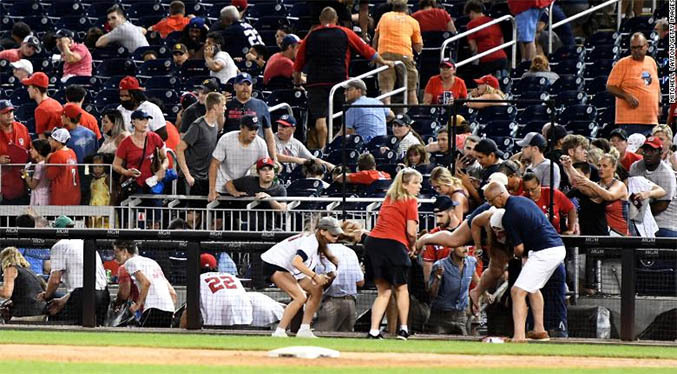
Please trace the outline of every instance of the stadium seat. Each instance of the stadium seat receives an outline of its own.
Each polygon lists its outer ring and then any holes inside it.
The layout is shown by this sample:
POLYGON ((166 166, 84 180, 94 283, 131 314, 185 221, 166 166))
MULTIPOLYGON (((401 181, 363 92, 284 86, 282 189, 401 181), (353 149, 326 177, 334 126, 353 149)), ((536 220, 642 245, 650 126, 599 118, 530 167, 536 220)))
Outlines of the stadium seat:
MULTIPOLYGON (((355 134, 345 136, 345 146, 346 150, 356 150, 360 153, 364 148, 364 144, 361 136, 356 134, 355 134)), ((341 150, 344 146, 344 136, 337 136, 331 143, 327 145, 326 153, 330 153, 336 150, 341 150)))
MULTIPOLYGON (((324 189, 322 181, 318 179, 307 179, 303 178, 293 180, 291 184, 287 188, 287 196, 303 196, 307 197, 312 196, 318 197, 321 196, 324 189)), ((299 169, 298 167, 295 169, 299 169)))
POLYGON ((490 124, 497 119, 510 121, 515 119, 517 112, 516 107, 508 105, 506 106, 493 106, 480 109, 477 116, 476 122, 480 124, 490 124))
POLYGON ((575 60, 565 60, 555 64, 551 65, 551 71, 555 72, 560 75, 571 74, 576 75, 580 75, 585 68, 585 64, 579 61, 575 60))
POLYGON ((520 112, 516 119, 519 124, 527 124, 533 121, 537 121, 543 123, 550 122, 552 118, 552 111, 545 105, 530 105, 532 106, 527 106, 524 110, 520 112))
POLYGON ((57 20, 55 24, 55 28, 58 29, 64 28, 69 29, 75 32, 85 32, 94 25, 87 17, 80 15, 76 15, 72 16, 65 16, 61 17, 57 20))
POLYGON ((149 60, 144 62, 139 66, 137 75, 139 78, 162 77, 167 77, 172 75, 173 62, 169 59, 157 59, 155 60, 149 60))
POLYGON ((513 136, 517 128, 517 123, 513 121, 509 120, 493 120, 485 126, 478 130, 479 134, 491 138, 507 136, 505 137, 513 136))
POLYGON ((602 59, 595 61, 595 64, 587 65, 583 76, 587 79, 594 78, 602 76, 608 76, 611 71, 614 64, 616 60, 610 59, 602 59))
POLYGON ((152 77, 146 80, 142 84, 144 88, 149 89, 158 89, 173 90, 180 89, 179 80, 176 76, 166 77, 161 76, 157 77, 152 77))
POLYGON ((583 88, 585 84, 585 80, 581 77, 573 74, 566 74, 560 76, 549 88, 548 92, 552 94, 557 94, 563 91, 574 90, 579 91, 583 88))
POLYGON ((571 60, 583 61, 584 56, 585 58, 586 51, 584 47, 573 45, 564 45, 550 55, 548 59, 550 63, 558 63, 562 61, 571 60))
POLYGON ((532 121, 522 125, 518 126, 515 133, 515 138, 523 138, 530 132, 536 132, 541 133, 543 127, 545 123, 549 122, 551 121, 532 121))
POLYGON ((101 89, 102 85, 101 80, 95 77, 77 76, 72 76, 64 83, 62 85, 64 88, 72 84, 80 85, 81 86, 88 90, 88 92, 97 92, 101 89))
POLYGON ((99 108, 103 108, 110 105, 115 104, 119 104, 119 92, 117 88, 113 90, 109 89, 105 89, 99 92, 93 101, 94 105, 99 108))
POLYGON ((115 59, 122 59, 128 57, 129 53, 126 48, 120 46, 113 47, 97 48, 91 49, 90 52, 94 61, 101 61, 115 59))
POLYGON ((609 44, 618 45, 619 34, 613 31, 598 31, 586 39, 585 46, 586 49, 591 49, 595 46, 603 44, 609 44))
POLYGON ((423 137, 424 136, 434 135, 440 125, 440 123, 433 117, 418 117, 416 118, 412 118, 413 122, 411 126, 413 130, 423 137))
POLYGON ((341 148, 335 149, 331 152, 327 158, 327 161, 335 165, 339 165, 340 164, 354 169, 357 165, 357 161, 360 155, 359 151, 355 150, 346 150, 346 157, 347 161, 344 165, 343 160, 343 152, 341 148))
POLYGON ((35 102, 31 101, 22 103, 23 104, 17 104, 15 100, 11 100, 16 107, 15 112, 15 119, 20 122, 24 122, 30 119, 34 118, 34 112, 37 105, 35 102))
POLYGON ((385 197, 386 194, 389 188, 392 183, 392 179, 390 180, 378 180, 371 183, 367 188, 365 192, 365 197, 372 197, 376 198, 385 197))
POLYGON ((590 104, 597 108, 598 110, 602 109, 613 108, 615 107, 615 103, 616 97, 609 93, 604 91, 598 93, 590 100, 590 104))
POLYGON ((620 52, 620 47, 612 44, 602 44, 593 47, 587 54, 585 58, 585 62, 593 64, 600 59, 610 59, 614 60, 618 59, 620 52))
POLYGON ((193 77, 200 76, 202 77, 210 75, 210 71, 206 66, 204 60, 187 60, 181 67, 179 71, 179 75, 184 79, 188 79, 193 77))
POLYGON ((162 89, 146 89, 145 93, 148 98, 155 98, 160 99, 164 103, 165 107, 171 106, 175 105, 179 103, 180 98, 177 92, 172 90, 162 89))
POLYGON ((561 124, 565 125, 570 122, 577 121, 594 121, 596 116, 597 111, 594 106, 590 105, 580 104, 582 105, 573 105, 568 107, 558 116, 558 120, 561 124))
POLYGON ((9 16, 13 18, 22 18, 24 19, 31 16, 42 16, 45 12, 43 7, 41 3, 37 1, 15 1, 14 4, 8 7, 6 13, 9 16))
POLYGON ((587 100, 587 97, 584 91, 570 90, 566 90, 568 91, 563 91, 557 94, 555 98, 556 107, 560 109, 567 106, 579 104, 585 104, 587 100))
POLYGON ((136 66, 131 59, 119 58, 121 59, 113 59, 102 61, 102 63, 97 66, 95 74, 98 77, 103 78, 107 78, 115 76, 125 76, 130 75, 134 76, 136 73, 136 66))
POLYGON ((138 47, 134 52, 132 58, 134 61, 140 64, 144 62, 143 59, 143 55, 148 51, 154 51, 157 55, 159 59, 171 59, 171 54, 169 48, 164 45, 148 45, 150 46, 138 47))
POLYGON ((596 137, 598 129, 598 124, 594 121, 571 121, 566 123, 566 128, 573 133, 576 134, 591 138, 592 137, 596 137))
POLYGON ((49 17, 42 15, 33 15, 29 16, 26 16, 20 20, 25 23, 28 24, 33 32, 41 32, 54 31, 55 27, 52 21, 49 17))
POLYGON ((14 90, 9 98, 13 105, 18 106, 24 105, 24 104, 33 102, 34 101, 30 98, 26 89, 22 87, 14 90))
MULTIPOLYGON (((138 18, 150 15, 157 15, 159 14, 164 15, 167 13, 159 2, 146 2, 140 1, 132 3, 130 7, 126 9, 127 17, 130 18, 138 19, 138 18)), ((185 14, 189 14, 188 12, 185 14)))
POLYGON ((76 0, 64 1, 57 1, 51 0, 51 6, 45 8, 47 16, 58 18, 67 17, 73 17, 82 16, 85 14, 85 10, 84 5, 80 2, 76 0))

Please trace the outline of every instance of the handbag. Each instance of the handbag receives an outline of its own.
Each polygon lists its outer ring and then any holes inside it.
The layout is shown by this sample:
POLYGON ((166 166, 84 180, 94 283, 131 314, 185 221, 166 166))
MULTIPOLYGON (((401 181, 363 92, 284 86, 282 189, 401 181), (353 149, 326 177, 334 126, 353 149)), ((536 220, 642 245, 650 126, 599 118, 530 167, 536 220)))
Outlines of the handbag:
MULTIPOLYGON (((125 200, 129 197, 137 193, 139 187, 136 181, 136 177, 131 177, 121 183, 121 193, 122 197, 121 201, 125 200)), ((145 158, 146 149, 148 138, 146 135, 142 152, 142 156, 139 161, 137 168, 139 170, 141 170, 142 165, 145 158)))

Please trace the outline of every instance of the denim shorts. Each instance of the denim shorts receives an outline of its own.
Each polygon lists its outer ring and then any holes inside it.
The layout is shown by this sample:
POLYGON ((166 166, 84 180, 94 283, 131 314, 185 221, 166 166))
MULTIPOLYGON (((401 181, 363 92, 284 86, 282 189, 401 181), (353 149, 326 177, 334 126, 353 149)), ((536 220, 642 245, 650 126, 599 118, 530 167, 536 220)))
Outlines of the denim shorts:
POLYGON ((516 15, 515 17, 517 32, 517 41, 527 43, 534 42, 538 22, 544 10, 539 8, 531 8, 516 15))

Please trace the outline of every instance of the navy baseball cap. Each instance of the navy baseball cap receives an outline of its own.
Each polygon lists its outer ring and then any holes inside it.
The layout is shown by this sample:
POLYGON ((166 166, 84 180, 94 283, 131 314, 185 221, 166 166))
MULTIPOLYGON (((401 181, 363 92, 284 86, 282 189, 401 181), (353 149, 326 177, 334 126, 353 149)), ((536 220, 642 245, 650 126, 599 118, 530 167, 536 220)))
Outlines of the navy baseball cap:
POLYGON ((210 78, 202 81, 200 85, 198 85, 198 88, 204 90, 208 92, 213 92, 218 91, 219 87, 219 84, 215 78, 210 78))
POLYGON ((55 35, 57 39, 58 38, 62 38, 65 37, 73 39, 75 35, 74 32, 68 29, 62 28, 57 31, 55 35))
POLYGON ((252 130, 256 130, 260 127, 260 122, 258 118, 254 115, 245 115, 240 118, 240 126, 245 126, 252 130))
POLYGON ((243 73, 238 74, 235 78, 234 83, 236 84, 240 84, 246 81, 247 81, 251 84, 253 83, 253 79, 251 75, 248 73, 243 72, 243 73))
POLYGON ((458 205, 458 202, 454 201, 446 195, 441 195, 443 196, 438 196, 433 204, 433 212, 438 213, 438 212, 442 212, 450 209, 458 205))
POLYGON ((285 36, 281 42, 281 48, 283 51, 287 49, 287 47, 291 45, 298 44, 301 40, 297 35, 293 34, 289 34, 285 36))
POLYGON ((492 153, 496 154, 497 157, 502 157, 504 153, 501 151, 493 140, 488 138, 482 138, 475 146, 473 151, 488 155, 492 153))
POLYGON ((619 137, 623 140, 627 140, 628 138, 627 132, 623 129, 621 128, 617 128, 610 132, 610 138, 615 136, 619 137))
POLYGON ((530 132, 520 141, 516 143, 521 147, 534 146, 543 147, 547 147, 547 142, 545 138, 541 134, 537 132, 530 132))
POLYGON ((295 127, 297 123, 294 117, 290 115, 286 114, 280 117, 276 122, 281 125, 287 127, 295 127))
POLYGON ((10 111, 16 110, 15 109, 10 100, 0 100, 0 114, 4 114, 10 111))
POLYGON ((153 117, 149 114, 143 110, 136 110, 131 114, 131 118, 132 120, 137 119, 152 119, 153 117))
POLYGON ((404 126, 411 126, 412 122, 413 122, 409 116, 405 114, 398 114, 392 121, 393 123, 397 123, 404 126))

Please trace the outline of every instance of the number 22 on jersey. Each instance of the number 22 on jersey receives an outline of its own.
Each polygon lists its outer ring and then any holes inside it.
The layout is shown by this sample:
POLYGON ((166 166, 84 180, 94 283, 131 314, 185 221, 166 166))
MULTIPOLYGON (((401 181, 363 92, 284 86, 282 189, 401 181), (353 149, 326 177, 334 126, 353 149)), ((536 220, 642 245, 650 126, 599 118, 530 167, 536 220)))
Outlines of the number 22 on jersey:
POLYGON ((232 276, 228 275, 219 275, 221 276, 216 276, 205 278, 204 280, 208 285, 212 293, 216 293, 221 290, 226 289, 237 289, 238 287, 236 281, 232 276))

